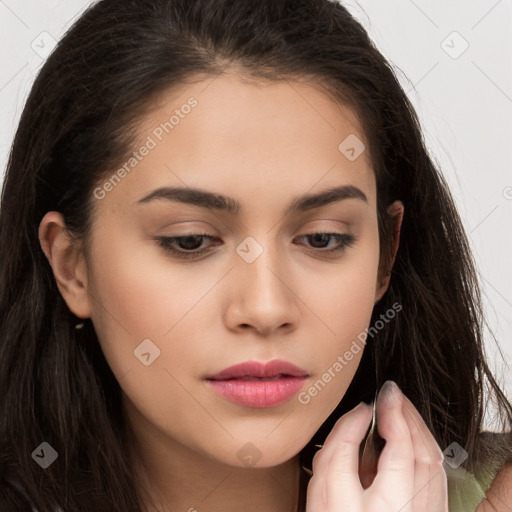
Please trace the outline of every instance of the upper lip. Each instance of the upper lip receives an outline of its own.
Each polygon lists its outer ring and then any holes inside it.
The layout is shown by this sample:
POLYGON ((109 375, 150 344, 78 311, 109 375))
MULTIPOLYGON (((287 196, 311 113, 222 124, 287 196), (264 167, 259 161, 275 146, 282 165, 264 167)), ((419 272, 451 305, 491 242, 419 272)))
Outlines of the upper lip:
POLYGON ((277 359, 275 359, 266 363, 262 363, 257 361, 249 361, 229 367, 216 374, 207 376, 206 379, 211 380, 225 380, 235 378, 251 377, 262 378, 271 378, 281 375, 286 376, 305 377, 309 374, 304 370, 289 362, 277 359))

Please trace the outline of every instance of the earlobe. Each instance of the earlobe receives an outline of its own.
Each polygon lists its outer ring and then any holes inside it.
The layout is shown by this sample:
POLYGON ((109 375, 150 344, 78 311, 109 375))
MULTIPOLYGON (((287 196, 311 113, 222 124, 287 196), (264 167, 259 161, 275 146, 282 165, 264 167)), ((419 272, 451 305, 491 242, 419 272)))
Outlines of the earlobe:
POLYGON ((382 297, 387 290, 390 280, 391 274, 391 270, 394 264, 399 245, 400 233, 404 212, 404 205, 400 200, 396 200, 387 208, 387 212, 393 219, 393 230, 392 253, 391 259, 387 269, 385 269, 385 275, 379 275, 378 281, 380 285, 377 290, 374 304, 376 304, 382 297))
POLYGON ((55 211, 47 213, 40 222, 39 229, 39 238, 41 247, 52 268, 57 285, 62 296, 71 311, 79 318, 90 318, 90 300, 87 290, 87 276, 85 262, 81 252, 69 235, 62 214, 55 211))

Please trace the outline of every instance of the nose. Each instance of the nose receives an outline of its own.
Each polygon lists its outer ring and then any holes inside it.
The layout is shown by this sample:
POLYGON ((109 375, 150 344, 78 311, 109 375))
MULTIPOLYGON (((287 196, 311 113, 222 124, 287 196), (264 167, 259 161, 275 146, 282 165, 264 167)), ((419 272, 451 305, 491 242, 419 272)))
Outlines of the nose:
POLYGON ((251 264, 235 255, 235 268, 231 273, 232 284, 229 289, 229 298, 225 313, 225 323, 231 331, 244 331, 253 330, 260 335, 265 336, 280 333, 287 333, 297 328, 300 317, 300 311, 298 305, 299 300, 296 278, 295 282, 290 268, 286 266, 286 261, 277 252, 265 247, 262 253, 251 264))

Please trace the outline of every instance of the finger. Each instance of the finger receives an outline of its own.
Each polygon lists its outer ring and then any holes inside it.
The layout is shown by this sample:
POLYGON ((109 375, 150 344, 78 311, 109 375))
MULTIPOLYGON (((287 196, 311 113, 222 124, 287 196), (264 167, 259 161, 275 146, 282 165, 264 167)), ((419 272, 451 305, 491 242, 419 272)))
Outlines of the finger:
POLYGON ((409 428, 414 451, 415 462, 414 495, 412 501, 412 508, 413 512, 428 510, 432 512, 444 512, 448 510, 447 479, 443 464, 443 454, 436 441, 423 419, 410 400, 404 396, 403 410, 405 419, 409 428))
POLYGON ((359 405, 344 415, 339 419, 326 439, 323 448, 313 457, 313 476, 308 487, 308 503, 317 504, 320 510, 338 510, 345 504, 353 503, 361 498, 362 489, 358 474, 359 446, 368 428, 372 415, 372 408, 361 402, 359 405))
POLYGON ((377 398, 377 407, 378 429, 380 435, 386 442, 378 461, 377 474, 371 486, 368 490, 381 496, 387 496, 386 502, 395 507, 402 512, 408 512, 412 510, 410 501, 413 495, 414 485, 414 472, 415 466, 413 445, 408 425, 403 414, 403 396, 395 382, 387 381, 383 386, 377 398), (390 489, 394 490, 390 494, 390 489))
POLYGON ((306 512, 319 512, 327 510, 327 502, 325 484, 325 478, 318 473, 313 475, 308 482, 306 497, 306 512))
POLYGON ((373 411, 371 407, 363 403, 353 410, 350 423, 346 422, 336 434, 335 443, 335 449, 329 461, 326 492, 328 509, 335 511, 344 510, 349 507, 353 510, 358 510, 357 503, 361 501, 363 489, 359 477, 359 461, 360 445, 368 429, 372 416, 373 411))
MULTIPOLYGON (((372 417, 372 407, 362 402, 338 419, 328 436, 326 438, 322 449, 317 452, 313 459, 313 471, 315 471, 315 461, 318 467, 327 464, 332 454, 339 446, 340 439, 350 438, 354 436, 360 439, 359 444, 360 444, 364 435, 368 429, 370 421, 372 417), (361 435, 361 423, 364 422, 366 430, 361 435)), ((356 459, 356 464, 359 462, 356 459)), ((356 447, 359 449, 359 445, 356 447)))

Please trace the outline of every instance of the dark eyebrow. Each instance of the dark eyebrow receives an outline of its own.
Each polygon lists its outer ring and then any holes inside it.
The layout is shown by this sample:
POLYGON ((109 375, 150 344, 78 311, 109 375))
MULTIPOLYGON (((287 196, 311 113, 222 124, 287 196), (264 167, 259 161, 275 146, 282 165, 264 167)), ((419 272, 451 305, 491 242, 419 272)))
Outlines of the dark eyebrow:
MULTIPOLYGON (((184 187, 162 187, 153 191, 138 201, 138 204, 144 204, 156 200, 161 200, 176 201, 204 208, 222 211, 231 214, 237 214, 242 209, 242 205, 236 200, 230 197, 196 188, 184 187)), ((305 211, 323 206, 333 202, 353 198, 368 202, 367 198, 362 190, 352 185, 343 185, 345 186, 332 187, 319 193, 311 194, 307 194, 297 198, 292 202, 285 213, 292 213, 305 211)))

